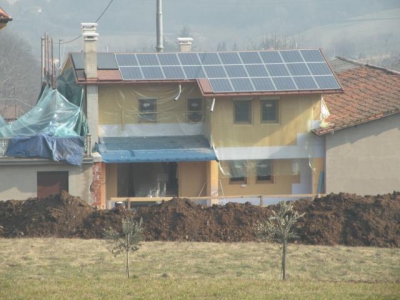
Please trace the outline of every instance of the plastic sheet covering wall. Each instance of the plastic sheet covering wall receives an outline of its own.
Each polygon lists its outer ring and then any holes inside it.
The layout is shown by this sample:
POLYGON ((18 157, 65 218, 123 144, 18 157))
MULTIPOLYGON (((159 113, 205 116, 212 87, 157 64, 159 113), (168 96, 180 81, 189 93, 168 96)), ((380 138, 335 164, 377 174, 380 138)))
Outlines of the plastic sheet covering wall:
POLYGON ((148 84, 141 84, 132 85, 121 85, 99 86, 99 108, 100 136, 106 137, 127 136, 134 136, 138 137, 149 136, 155 136, 198 135, 203 135, 208 137, 207 114, 206 102, 195 83, 148 84))
POLYGON ((203 97, 196 83, 165 83, 161 84, 151 83, 138 83, 134 84, 114 84, 99 86, 99 121, 100 137, 146 137, 192 135, 203 135, 214 149, 220 166, 219 181, 220 194, 283 194, 295 191, 311 192, 311 179, 310 170, 315 170, 314 159, 323 157, 323 141, 311 133, 311 129, 318 127, 321 120, 321 94, 300 94, 296 95, 219 97, 211 98, 203 97))
POLYGON ((80 86, 76 84, 76 82, 72 67, 70 67, 65 70, 57 79, 57 90, 69 101, 74 104, 78 106, 81 106, 83 88, 80 86))
POLYGON ((4 117, 0 116, 0 128, 8 124, 7 123, 3 118, 4 117))
POLYGON ((22 116, 17 120, 12 123, 0 128, 0 137, 24 137, 33 136, 41 133, 57 137, 63 137, 84 135, 87 131, 87 124, 81 111, 80 107, 70 102, 56 90, 47 87, 43 92, 41 97, 35 107, 22 116))

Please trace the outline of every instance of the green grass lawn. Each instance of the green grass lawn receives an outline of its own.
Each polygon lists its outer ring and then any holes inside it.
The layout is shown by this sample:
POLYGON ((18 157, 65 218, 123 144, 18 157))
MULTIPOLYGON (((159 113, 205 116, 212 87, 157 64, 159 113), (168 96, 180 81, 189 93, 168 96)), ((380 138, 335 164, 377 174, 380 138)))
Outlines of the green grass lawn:
POLYGON ((400 249, 333 247, 289 245, 287 274, 289 279, 284 282, 280 280, 280 249, 278 245, 257 243, 224 243, 154 242, 144 243, 141 249, 132 255, 131 264, 131 279, 125 277, 124 256, 114 258, 106 249, 104 241, 98 240, 58 239, 0 239, 0 299, 400 299, 400 249))

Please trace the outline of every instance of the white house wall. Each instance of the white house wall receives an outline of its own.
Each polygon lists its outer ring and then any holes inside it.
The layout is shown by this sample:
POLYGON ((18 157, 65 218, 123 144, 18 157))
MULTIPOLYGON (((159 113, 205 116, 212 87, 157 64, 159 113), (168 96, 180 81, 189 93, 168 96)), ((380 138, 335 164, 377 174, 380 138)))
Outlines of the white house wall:
POLYGON ((78 196, 90 204, 90 185, 92 181, 92 175, 91 164, 83 165, 80 167, 63 164, 25 165, 0 165, 0 200, 8 200, 12 199, 17 200, 25 200, 30 197, 37 197, 37 172, 64 171, 68 171, 69 175, 68 183, 69 187, 69 193, 74 196, 78 196))
POLYGON ((326 193, 332 193, 345 192, 363 195, 372 195, 388 193, 400 190, 400 114, 391 116, 350 128, 338 131, 333 134, 326 135, 326 193))

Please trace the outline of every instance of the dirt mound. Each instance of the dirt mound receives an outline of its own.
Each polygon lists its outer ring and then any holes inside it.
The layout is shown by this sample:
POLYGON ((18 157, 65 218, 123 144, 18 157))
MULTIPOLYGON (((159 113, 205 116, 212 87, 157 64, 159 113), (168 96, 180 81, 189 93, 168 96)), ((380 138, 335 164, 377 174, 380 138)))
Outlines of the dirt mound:
POLYGON ((74 197, 65 192, 60 195, 52 195, 44 199, 32 198, 23 201, 15 200, 10 200, 4 202, 0 201, 0 235, 7 237, 46 237, 50 236, 63 237, 69 237, 75 234, 84 221, 94 210, 94 209, 78 197, 74 197))
POLYGON ((339 244, 355 246, 400 247, 400 193, 395 192, 392 194, 362 197, 354 194, 331 194, 325 197, 316 199, 305 206, 297 208, 298 210, 306 213, 305 217, 297 223, 300 239, 303 243, 325 245, 332 245, 339 244))
POLYGON ((266 218, 271 213, 268 209, 255 206, 248 204, 241 204, 229 203, 224 206, 218 206, 206 207, 197 205, 186 199, 178 199, 176 198, 157 206, 152 206, 139 208, 137 212, 138 216, 142 217, 145 223, 145 229, 144 231, 146 240, 179 240, 215 242, 227 241, 236 242, 255 241, 254 227, 257 222, 266 218))
MULTIPOLYGON (((229 203, 223 206, 215 206, 209 207, 199 206, 188 200, 176 198, 160 204, 139 208, 135 211, 118 210, 102 211, 93 208, 80 199, 64 193, 60 195, 53 195, 44 199, 33 198, 23 201, 12 200, 0 203, 0 237, 46 237, 50 236, 61 237, 103 238, 104 229, 113 228, 120 231, 122 217, 132 216, 138 220, 143 217, 144 225, 144 239, 148 241, 160 240, 175 241, 244 242, 257 240, 254 231, 255 224, 267 219, 278 206, 260 207, 249 204, 241 204, 229 203)), ((307 244, 332 245, 339 244, 354 246, 400 247, 400 192, 391 194, 363 197, 351 194, 333 194, 310 201, 305 199, 293 202, 296 210, 306 215, 296 224, 296 230, 299 236, 299 242, 307 244)))

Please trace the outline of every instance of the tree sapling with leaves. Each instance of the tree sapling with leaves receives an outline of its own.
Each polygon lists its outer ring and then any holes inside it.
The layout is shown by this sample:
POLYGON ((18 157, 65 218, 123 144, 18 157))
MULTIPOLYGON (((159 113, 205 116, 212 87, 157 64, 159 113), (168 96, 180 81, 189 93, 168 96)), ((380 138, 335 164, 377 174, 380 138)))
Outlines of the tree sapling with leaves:
POLYGON ((106 230, 104 232, 104 236, 109 245, 107 248, 115 257, 121 253, 125 253, 126 257, 126 272, 128 279, 130 276, 130 252, 139 250, 140 242, 142 239, 143 228, 142 227, 142 218, 138 223, 131 217, 129 218, 124 218, 122 221, 122 233, 119 233, 112 229, 106 230))
POLYGON ((273 215, 269 219, 262 223, 258 223, 256 227, 256 232, 258 236, 265 240, 272 240, 282 244, 282 279, 286 281, 286 262, 287 244, 289 240, 297 237, 295 233, 292 232, 292 228, 299 218, 304 216, 304 213, 300 215, 299 213, 293 210, 293 206, 289 203, 285 202, 279 202, 279 212, 272 211, 273 215))

